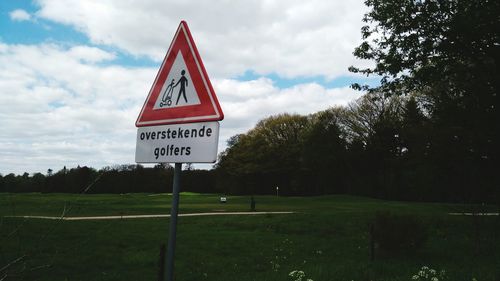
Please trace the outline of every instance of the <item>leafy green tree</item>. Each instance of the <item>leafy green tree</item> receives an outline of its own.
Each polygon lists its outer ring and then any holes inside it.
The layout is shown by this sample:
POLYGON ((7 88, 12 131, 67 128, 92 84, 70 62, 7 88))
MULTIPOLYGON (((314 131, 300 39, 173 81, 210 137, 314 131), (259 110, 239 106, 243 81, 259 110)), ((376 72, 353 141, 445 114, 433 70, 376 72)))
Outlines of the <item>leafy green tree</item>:
POLYGON ((418 101, 419 97, 411 94, 404 106, 400 133, 401 151, 401 159, 399 167, 401 175, 401 182, 406 192, 399 197, 408 200, 437 200, 439 192, 437 187, 433 184, 438 176, 436 172, 435 164, 432 160, 430 147, 432 142, 432 129, 429 117, 424 114, 423 107, 423 103, 418 101))
POLYGON ((37 191, 38 192, 42 191, 45 185, 46 177, 42 173, 36 172, 38 173, 33 174, 32 180, 33 188, 32 186, 33 191, 37 191))
POLYGON ((404 98, 396 96, 387 97, 380 93, 375 92, 366 94, 357 100, 349 104, 339 115, 339 124, 347 141, 348 153, 347 160, 349 183, 355 193, 372 196, 387 197, 396 192, 397 180, 399 172, 398 163, 402 148, 400 139, 401 123, 404 102, 404 98))
POLYGON ((301 193, 303 186, 300 181, 301 177, 302 150, 305 132, 309 124, 308 118, 300 115, 281 114, 261 120, 254 128, 245 134, 236 136, 230 139, 227 150, 220 155, 217 167, 220 181, 224 183, 226 192, 247 194, 254 193, 266 194, 274 192, 274 187, 279 185, 284 194, 301 193))
POLYGON ((18 190, 19 184, 19 179, 15 174, 11 173, 10 173, 3 177, 4 191, 9 192, 15 192, 18 190))
POLYGON ((371 9, 363 18, 367 25, 362 28, 363 43, 355 49, 354 55, 359 58, 375 61, 375 66, 363 69, 351 66, 350 71, 370 75, 377 75, 381 77, 380 85, 372 87, 364 85, 354 84, 353 88, 366 90, 370 93, 377 92, 387 96, 418 93, 426 96, 429 102, 427 110, 430 115, 432 126, 428 132, 431 136, 431 140, 428 144, 434 161, 441 174, 441 185, 446 185, 455 189, 454 194, 462 194, 460 200, 479 200, 473 196, 482 197, 498 183, 498 174, 493 171, 498 165, 498 133, 500 129, 498 105, 500 80, 498 76, 500 34, 498 30, 498 13, 500 2, 487 0, 469 1, 457 0, 443 1, 439 0, 421 1, 365 0, 365 4, 371 9))
MULTIPOLYGON (((500 36, 498 30, 498 13, 500 2, 486 0, 470 1, 454 0, 444 1, 436 0, 424 1, 407 0, 403 1, 383 0, 366 0, 365 4, 371 9, 362 20, 368 24, 362 28, 363 43, 355 49, 354 55, 359 58, 376 61, 375 67, 363 69, 351 67, 351 71, 369 75, 374 74, 382 76, 381 85, 373 87, 354 85, 372 91, 382 92, 386 94, 404 94, 415 91, 422 92, 434 88, 439 81, 451 91, 458 90, 457 86, 468 89, 469 80, 459 81, 464 78, 485 82, 488 94, 496 92, 498 84, 495 73, 497 73, 495 61, 498 61, 498 44, 500 36)), ((465 92, 461 95, 471 94, 465 92)))
POLYGON ((393 119, 399 119, 401 114, 403 101, 400 97, 394 97, 388 98, 381 94, 375 92, 364 95, 360 98, 348 104, 347 108, 339 111, 344 111, 339 116, 340 120, 339 121, 340 125, 343 130, 346 140, 350 143, 358 141, 362 143, 366 146, 375 132, 376 125, 381 122, 382 119, 388 120, 393 119))
POLYGON ((298 115, 282 114, 276 116, 272 116, 261 121, 256 126, 253 133, 262 138, 268 149, 268 157, 274 161, 269 161, 267 169, 271 171, 289 171, 300 165, 301 160, 301 151, 304 139, 304 133, 307 129, 309 125, 309 121, 307 117, 298 115))
POLYGON ((401 138, 403 145, 402 154, 415 156, 425 154, 426 147, 430 140, 426 133, 429 121, 428 117, 425 116, 420 107, 415 97, 411 95, 405 104, 402 115, 402 121, 401 138))
POLYGON ((346 179, 347 166, 346 165, 346 143, 339 125, 339 117, 343 112, 342 108, 338 107, 322 111, 312 115, 310 127, 306 134, 303 148, 304 168, 308 173, 306 181, 308 183, 308 188, 313 189, 311 193, 318 194, 341 193, 346 193, 348 186, 346 179))

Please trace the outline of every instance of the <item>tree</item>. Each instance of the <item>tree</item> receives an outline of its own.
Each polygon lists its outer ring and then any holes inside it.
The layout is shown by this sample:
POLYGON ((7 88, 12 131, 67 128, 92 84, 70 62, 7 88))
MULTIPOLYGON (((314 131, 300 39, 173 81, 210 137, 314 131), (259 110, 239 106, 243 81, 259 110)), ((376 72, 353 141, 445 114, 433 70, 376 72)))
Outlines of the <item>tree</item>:
POLYGON ((402 111, 403 100, 398 96, 387 98, 382 93, 373 92, 365 95, 353 102, 349 103, 346 109, 339 111, 344 111, 339 116, 340 120, 339 121, 348 142, 352 143, 353 142, 358 141, 362 143, 366 146, 370 138, 375 132, 376 124, 381 122, 382 119, 390 120, 391 119, 399 119, 402 111))
POLYGON ((430 147, 432 142, 432 137, 431 135, 432 129, 429 117, 424 114, 422 102, 419 102, 419 97, 411 95, 405 104, 403 109, 400 135, 401 153, 400 170, 401 181, 404 185, 406 191, 404 195, 401 195, 402 199, 411 200, 429 200, 446 199, 439 195, 439 191, 440 187, 434 184, 439 176, 436 172, 435 164, 432 160, 430 147))
POLYGON ((46 177, 41 173, 38 172, 34 174, 32 178, 33 184, 33 190, 40 192, 44 188, 46 177))
POLYGON ((374 87, 355 85, 356 88, 361 87, 371 92, 376 91, 391 95, 408 93, 414 91, 421 92, 433 88, 438 80, 455 90, 454 85, 466 86, 464 82, 459 80, 466 77, 486 82, 489 93, 496 92, 498 85, 495 78, 497 73, 495 64, 500 56, 497 51, 499 39, 497 11, 500 6, 500 2, 487 0, 469 1, 454 0, 448 1, 432 0, 428 1, 416 0, 397 1, 389 0, 366 0, 365 4, 372 9, 362 20, 368 24, 362 28, 362 37, 364 41, 354 52, 355 57, 376 61, 376 67, 363 69, 351 67, 351 72, 360 72, 367 75, 376 74, 382 76, 381 85, 374 87))
POLYGON ((19 184, 19 179, 15 174, 11 173, 10 173, 3 177, 4 191, 9 192, 15 192, 18 190, 19 184))
POLYGON ((306 134, 303 148, 304 168, 308 171, 309 187, 314 194, 346 193, 348 185, 346 179, 347 166, 346 165, 346 143, 339 125, 339 117, 343 112, 342 108, 337 107, 322 111, 312 115, 311 124, 306 134))
POLYGON ((229 147, 220 155, 217 167, 219 183, 225 186, 225 192, 250 194, 251 193, 259 193, 264 194, 273 192, 276 185, 281 187, 284 193, 300 193, 303 186, 300 182, 302 155, 301 153, 304 139, 304 134, 310 122, 307 117, 298 115, 282 114, 261 120, 254 128, 245 134, 232 137, 228 143, 229 147))
POLYGON ((398 185, 399 175, 399 163, 402 152, 401 133, 403 110, 406 98, 397 96, 387 97, 377 91, 366 94, 343 109, 339 109, 338 122, 347 145, 346 170, 345 176, 351 191, 360 194, 372 196, 386 197, 400 193, 398 185))
POLYGON ((427 130, 429 120, 423 113, 419 106, 415 96, 410 96, 405 105, 403 110, 401 136, 403 154, 413 157, 421 157, 425 153, 426 147, 430 140, 425 133, 427 130))
POLYGON ((471 187, 486 185, 481 192, 492 189, 498 181, 498 175, 494 171, 494 167, 498 166, 498 133, 500 129, 498 104, 500 80, 498 74, 500 33, 498 31, 498 13, 500 2, 488 0, 467 1, 463 0, 431 0, 427 1, 417 0, 396 1, 390 0, 366 0, 365 4, 372 9, 363 17, 367 25, 362 28, 363 43, 355 49, 354 55, 359 58, 375 61, 375 66, 363 69, 351 66, 349 71, 381 76, 380 85, 372 87, 364 85, 354 84, 353 88, 366 90, 370 93, 377 92, 389 96, 416 93, 428 96, 428 109, 432 122, 430 147, 437 166, 443 173, 441 179, 451 179, 444 185, 456 185, 464 200, 472 198, 470 191, 465 190, 471 187))

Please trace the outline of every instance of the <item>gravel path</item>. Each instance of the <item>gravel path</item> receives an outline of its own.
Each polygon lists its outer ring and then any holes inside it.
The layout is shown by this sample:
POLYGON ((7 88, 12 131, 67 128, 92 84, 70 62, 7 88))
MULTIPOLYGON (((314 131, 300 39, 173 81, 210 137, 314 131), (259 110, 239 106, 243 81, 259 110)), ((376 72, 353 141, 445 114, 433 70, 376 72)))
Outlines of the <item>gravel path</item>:
POLYGON ((500 214, 498 213, 493 212, 489 213, 472 213, 466 212, 464 213, 449 213, 449 215, 453 215, 466 216, 497 216, 500 214))
MULTIPOLYGON (((125 219, 129 219, 152 218, 166 218, 170 217, 170 214, 154 214, 152 215, 133 215, 111 216, 98 216, 76 217, 64 217, 42 216, 5 216, 8 217, 13 217, 31 219, 38 219, 61 220, 66 220, 70 221, 81 220, 102 220, 125 219)), ((278 214, 291 214, 295 212, 208 212, 206 213, 190 213, 178 214, 179 217, 207 216, 214 216, 237 215, 255 215, 278 214)))

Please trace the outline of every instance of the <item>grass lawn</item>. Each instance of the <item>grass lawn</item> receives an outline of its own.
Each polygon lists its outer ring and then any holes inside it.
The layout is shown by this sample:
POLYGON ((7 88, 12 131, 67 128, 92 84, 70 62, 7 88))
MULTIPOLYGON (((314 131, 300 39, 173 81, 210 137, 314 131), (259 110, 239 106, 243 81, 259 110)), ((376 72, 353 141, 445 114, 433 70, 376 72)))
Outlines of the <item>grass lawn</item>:
MULTIPOLYGON (((449 280, 500 280, 500 218, 496 216, 472 217, 447 215, 451 212, 471 211, 464 205, 395 202, 347 196, 291 197, 255 196, 257 211, 296 211, 292 214, 247 216, 179 217, 175 266, 175 279, 180 280, 293 280, 287 275, 294 270, 301 270, 314 281, 329 280, 409 280, 424 265, 438 270, 445 269, 449 280), (377 252, 375 261, 370 260, 369 225, 378 210, 417 215, 428 225, 429 239, 416 254, 377 252)), ((88 195, 54 194, 14 194, 0 193, 0 280, 157 280, 159 245, 167 242, 169 218, 86 221, 68 221, 14 218, 9 216, 31 215, 48 216, 81 216, 155 214, 169 214, 171 195, 162 194, 88 195)), ((250 197, 229 196, 227 204, 220 204, 218 195, 183 193, 180 200, 180 213, 224 211, 249 211, 250 197)))

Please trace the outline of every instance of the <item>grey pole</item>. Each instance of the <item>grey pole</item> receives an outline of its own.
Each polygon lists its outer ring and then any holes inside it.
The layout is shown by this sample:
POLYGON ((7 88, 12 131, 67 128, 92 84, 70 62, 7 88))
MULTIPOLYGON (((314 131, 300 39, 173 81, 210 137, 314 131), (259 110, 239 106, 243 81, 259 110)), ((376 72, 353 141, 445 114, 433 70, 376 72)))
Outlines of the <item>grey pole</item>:
POLYGON ((167 255, 167 268, 166 272, 167 276, 166 281, 173 281, 174 258, 176 241, 176 232, 178 212, 179 199, 179 195, 181 176, 181 171, 182 163, 175 163, 174 177, 173 182, 172 204, 171 208, 170 223, 168 244, 167 255))

